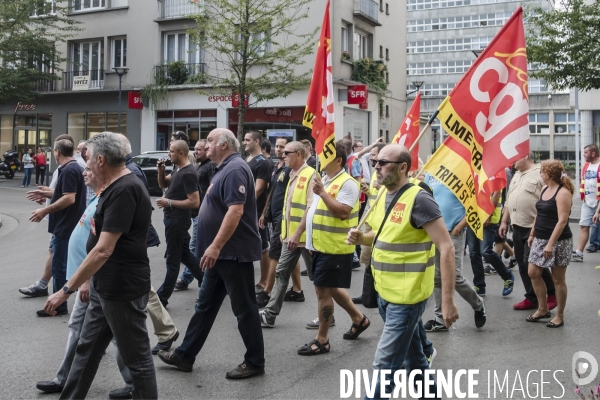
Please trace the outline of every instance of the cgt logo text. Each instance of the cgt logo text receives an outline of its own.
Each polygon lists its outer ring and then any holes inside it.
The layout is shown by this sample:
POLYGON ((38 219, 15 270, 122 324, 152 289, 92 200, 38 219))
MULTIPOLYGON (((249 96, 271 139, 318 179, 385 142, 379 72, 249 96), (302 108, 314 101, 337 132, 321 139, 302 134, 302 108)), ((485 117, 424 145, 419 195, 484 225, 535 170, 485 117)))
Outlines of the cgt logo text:
MULTIPOLYGON (((551 370, 505 371, 487 370, 487 385, 479 385, 479 381, 482 377, 479 370, 458 369, 460 370, 426 370, 424 374, 419 370, 413 370, 409 373, 405 370, 398 370, 393 373, 389 370, 340 370, 340 398, 375 398, 443 398, 472 399, 476 398, 499 399, 523 398, 528 399, 560 399, 573 397, 571 388, 565 389, 564 381, 569 378, 565 370, 551 370)), ((572 377, 574 384, 579 387, 591 384, 598 374, 598 363, 590 353, 579 351, 572 356, 572 377)))

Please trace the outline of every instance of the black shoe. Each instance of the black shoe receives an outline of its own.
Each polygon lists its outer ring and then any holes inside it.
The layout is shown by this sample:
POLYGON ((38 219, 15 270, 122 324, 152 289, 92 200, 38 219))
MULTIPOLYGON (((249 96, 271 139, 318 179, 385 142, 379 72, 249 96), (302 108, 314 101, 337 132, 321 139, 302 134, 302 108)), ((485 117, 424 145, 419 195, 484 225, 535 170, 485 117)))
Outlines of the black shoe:
POLYGON ((594 245, 591 245, 585 250, 590 253, 594 253, 598 251, 598 247, 594 245))
POLYGON ((186 372, 192 372, 193 364, 184 361, 177 355, 173 352, 163 351, 162 350, 158 352, 158 357, 166 364, 174 366, 180 370, 186 372))
POLYGON ((284 299, 284 301, 288 301, 303 302, 305 301, 305 297, 303 291, 297 292, 292 289, 291 289, 286 292, 284 299))
POLYGON ((132 399, 132 387, 128 386, 125 386, 125 387, 111 391, 109 394, 109 399, 132 399))
POLYGON ((446 332, 449 330, 448 329, 445 325, 445 324, 440 323, 435 320, 431 320, 424 324, 425 331, 428 332, 446 332))
MULTIPOLYGON (((36 313, 38 317, 53 317, 53 315, 47 313, 43 310, 38 310, 36 313)), ((68 310, 66 308, 65 310, 57 311, 56 315, 55 316, 67 315, 68 314, 68 310)))
POLYGON ((360 268, 360 266, 361 266, 359 261, 353 261, 352 265, 352 269, 355 270, 360 268))
POLYGON ((226 373, 226 379, 243 379, 248 378, 259 375, 263 375, 265 373, 264 368, 258 368, 252 367, 244 363, 242 363, 236 368, 226 373))
POLYGON ((181 280, 177 280, 175 284, 174 291, 178 291, 187 290, 189 285, 185 283, 185 282, 181 280))
POLYGON ((261 292, 256 295, 256 299, 258 307, 258 308, 262 308, 266 307, 269 302, 270 298, 269 294, 265 291, 261 292))
POLYGON ((308 271, 306 270, 304 270, 300 272, 300 275, 303 276, 308 276, 308 271))
POLYGON ((352 298, 352 302, 355 304, 362 304, 362 297, 354 297, 356 298, 352 298))
POLYGON ((36 385, 37 389, 46 393, 58 393, 62 392, 63 388, 63 387, 58 386, 54 381, 38 381, 36 385))
POLYGON ((480 328, 484 326, 486 322, 486 315, 484 306, 482 305, 481 309, 479 310, 475 310, 474 312, 474 316, 475 324, 477 328, 480 328))
POLYGON ((159 351, 169 351, 173 343, 177 340, 179 336, 179 332, 177 331, 174 336, 170 339, 164 342, 160 342, 151 350, 153 355, 157 355, 159 351))

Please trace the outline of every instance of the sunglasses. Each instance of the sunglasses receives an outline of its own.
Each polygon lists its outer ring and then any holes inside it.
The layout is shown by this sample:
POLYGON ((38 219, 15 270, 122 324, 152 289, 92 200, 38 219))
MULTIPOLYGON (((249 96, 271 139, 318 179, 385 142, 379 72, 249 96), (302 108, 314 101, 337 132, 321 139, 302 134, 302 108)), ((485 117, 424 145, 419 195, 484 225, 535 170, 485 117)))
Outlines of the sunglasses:
POLYGON ((286 156, 290 154, 298 153, 298 151, 285 151, 283 152, 285 156, 286 154, 286 156))
POLYGON ((379 160, 371 160, 372 167, 376 167, 377 163, 378 164, 382 167, 390 163, 399 164, 405 163, 406 162, 398 161, 379 160))

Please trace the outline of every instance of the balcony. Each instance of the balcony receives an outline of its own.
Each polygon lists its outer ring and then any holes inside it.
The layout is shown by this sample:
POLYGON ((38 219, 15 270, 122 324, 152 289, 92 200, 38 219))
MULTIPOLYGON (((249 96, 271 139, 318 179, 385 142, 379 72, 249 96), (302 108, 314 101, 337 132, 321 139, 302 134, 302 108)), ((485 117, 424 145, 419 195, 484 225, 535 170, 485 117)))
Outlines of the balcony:
POLYGON ((372 0, 354 0, 354 15, 360 19, 374 26, 381 26, 381 23, 378 22, 378 18, 379 12, 378 3, 372 0))
POLYGON ((56 85, 57 81, 53 79, 43 79, 36 81, 33 87, 33 90, 37 92, 54 92, 56 89, 56 85))
POLYGON ((206 84, 205 69, 205 63, 185 63, 182 61, 175 61, 167 64, 158 65, 154 67, 154 84, 159 85, 165 85, 169 86, 174 85, 182 85, 186 84, 191 85, 206 84))
POLYGON ((104 88, 104 69, 98 70, 85 70, 79 71, 63 72, 63 90, 68 91, 73 90, 73 78, 76 76, 89 76, 89 89, 100 89, 104 88))
POLYGON ((158 20, 173 19, 182 19, 192 14, 197 14, 200 12, 203 5, 203 0, 163 0, 159 1, 158 20))

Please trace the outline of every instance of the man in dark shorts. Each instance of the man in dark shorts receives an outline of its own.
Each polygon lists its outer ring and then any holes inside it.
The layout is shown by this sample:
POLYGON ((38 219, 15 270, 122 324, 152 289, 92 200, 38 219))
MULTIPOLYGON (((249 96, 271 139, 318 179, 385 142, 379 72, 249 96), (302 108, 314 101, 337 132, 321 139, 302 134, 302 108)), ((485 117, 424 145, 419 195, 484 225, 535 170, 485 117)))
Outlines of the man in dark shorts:
POLYGON ((370 321, 355 306, 345 288, 350 288, 352 272, 352 260, 355 246, 345 244, 347 232, 358 225, 359 196, 360 192, 358 184, 344 169, 346 162, 346 153, 343 145, 338 142, 335 147, 336 158, 321 169, 327 174, 322 181, 317 175, 314 184, 314 197, 306 218, 306 248, 313 252, 312 272, 318 301, 319 329, 314 340, 298 349, 299 355, 315 355, 330 352, 328 332, 333 315, 333 300, 342 307, 352 319, 352 327, 342 336, 347 340, 355 340, 370 325, 370 321))
POLYGON ((87 166, 105 189, 100 193, 97 207, 91 223, 90 233, 87 243, 87 255, 77 270, 60 291, 49 297, 44 308, 45 312, 52 315, 58 307, 85 282, 91 278, 90 292, 94 291, 99 296, 91 296, 76 352, 61 398, 85 398, 88 392, 104 353, 111 340, 115 339, 121 358, 132 375, 132 398, 158 399, 155 371, 146 324, 145 310, 151 285, 149 260, 147 253, 147 234, 151 218, 152 208, 149 196, 142 182, 126 168, 124 149, 116 133, 105 132, 96 135, 87 142, 88 152, 87 166))
POLYGON ((202 349, 213 325, 225 296, 229 295, 232 309, 238 321, 238 328, 246 349, 243 362, 235 369, 226 374, 226 379, 241 379, 264 374, 264 344, 254 289, 254 271, 253 262, 260 259, 260 238, 258 231, 255 198, 254 181, 250 169, 238 153, 239 143, 235 135, 227 129, 217 128, 208 135, 208 155, 218 166, 199 211, 199 232, 196 250, 198 255, 202 255, 201 266, 205 273, 194 315, 189 323, 183 343, 173 352, 159 351, 159 358, 164 362, 186 372, 191 372, 197 355, 202 349))
MULTIPOLYGON (((200 200, 198 182, 195 167, 189 163, 188 154, 189 150, 186 142, 182 140, 171 141, 169 155, 173 164, 178 167, 176 171, 172 173, 168 189, 163 197, 156 199, 156 203, 164 212, 165 235, 166 241, 166 275, 163 283, 157 292, 162 304, 166 307, 169 299, 173 292, 182 262, 201 283, 202 273, 199 268, 199 262, 195 255, 190 252, 189 245, 190 240, 189 229, 191 225, 192 210, 199 208, 200 200)), ((164 170, 164 163, 160 163, 157 168, 164 170)))
MULTIPOLYGON (((245 134, 244 141, 245 150, 250 154, 246 160, 254 178, 257 209, 257 216, 261 216, 266 203, 273 165, 271 161, 262 154, 261 149, 262 136, 259 132, 251 131, 245 134)), ((261 239, 261 246, 262 256, 260 262, 260 268, 261 272, 260 279, 255 288, 256 294, 263 292, 267 284, 267 278, 269 274, 269 266, 270 264, 268 255, 269 245, 269 238, 267 226, 263 229, 259 228, 259 232, 261 239)))

